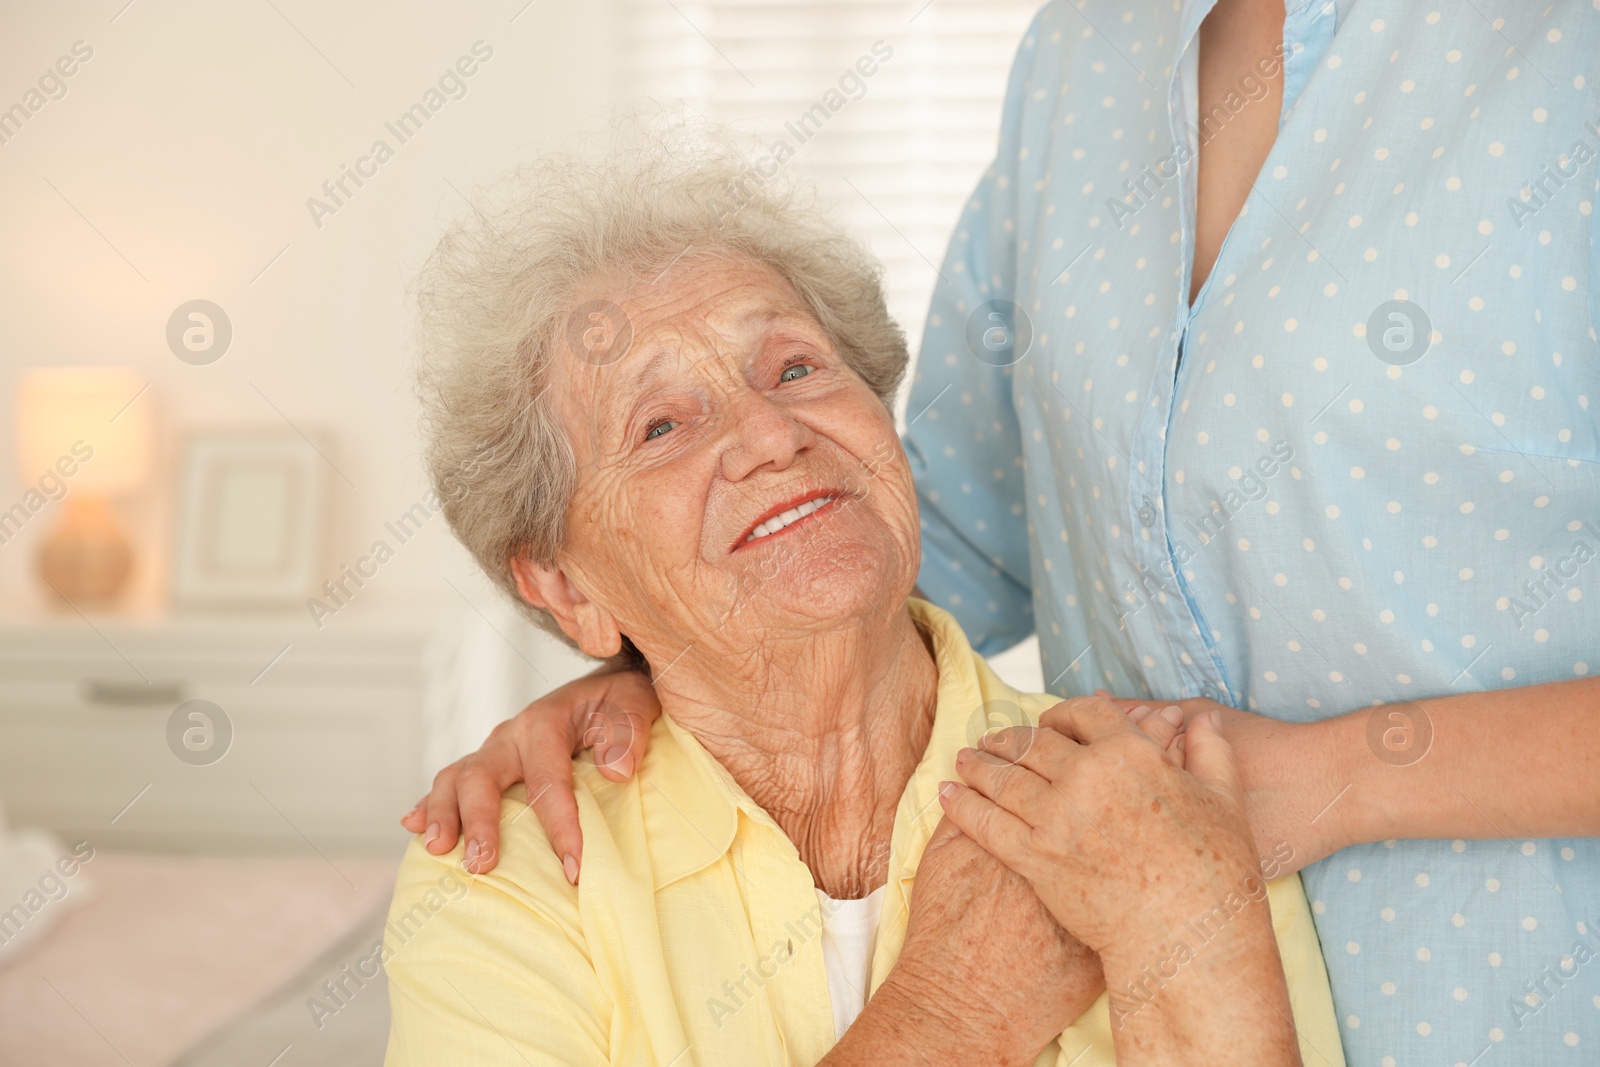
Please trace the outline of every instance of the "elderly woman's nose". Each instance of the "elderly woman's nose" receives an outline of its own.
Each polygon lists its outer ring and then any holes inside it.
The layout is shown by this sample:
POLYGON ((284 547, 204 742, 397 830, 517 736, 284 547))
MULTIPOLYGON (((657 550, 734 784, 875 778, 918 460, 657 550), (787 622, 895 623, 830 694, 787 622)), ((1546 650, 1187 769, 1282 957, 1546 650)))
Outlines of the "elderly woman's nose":
POLYGON ((725 423, 728 444, 722 455, 723 476, 731 481, 737 481, 764 467, 780 470, 786 469, 800 453, 814 443, 814 433, 787 409, 754 391, 742 395, 730 406, 725 423))

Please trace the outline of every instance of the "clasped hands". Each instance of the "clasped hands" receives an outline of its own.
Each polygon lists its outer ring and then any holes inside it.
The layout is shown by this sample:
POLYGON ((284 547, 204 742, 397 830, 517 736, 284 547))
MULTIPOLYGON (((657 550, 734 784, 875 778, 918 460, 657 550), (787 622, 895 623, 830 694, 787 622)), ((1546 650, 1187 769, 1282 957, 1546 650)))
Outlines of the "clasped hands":
POLYGON ((1220 713, 1207 710, 1186 723, 1179 707, 1124 709, 1098 696, 1067 700, 1047 711, 1037 728, 1015 727, 993 732, 957 756, 959 781, 942 785, 940 801, 946 815, 919 868, 905 953, 934 955, 954 930, 964 952, 990 955, 964 935, 972 924, 949 915, 946 870, 971 873, 970 853, 962 866, 945 863, 944 850, 960 849, 963 834, 1016 877, 987 886, 988 897, 964 901, 972 907, 1012 913, 1003 938, 1007 950, 966 969, 980 996, 1003 1000, 1025 974, 1029 1002, 1009 1004, 1003 1022, 1036 1050, 1072 1022, 1099 992, 1101 977, 1112 991, 1118 1048, 1156 1059, 1193 1056, 1217 1030, 1216 1011, 1235 1012, 1284 1063, 1295 1056, 1282 975, 1264 889, 1224 943, 1207 946, 1194 980, 1172 994, 1162 1009, 1137 1014, 1119 1005, 1117 991, 1146 964, 1169 950, 1188 920, 1261 875, 1230 744, 1222 735, 1220 713), (1240 979, 1255 987, 1257 1004, 1240 1003, 1240 979), (1016 894, 1023 882, 1033 894, 1016 894), (1286 1025, 1269 1025, 1276 1013, 1286 1025))

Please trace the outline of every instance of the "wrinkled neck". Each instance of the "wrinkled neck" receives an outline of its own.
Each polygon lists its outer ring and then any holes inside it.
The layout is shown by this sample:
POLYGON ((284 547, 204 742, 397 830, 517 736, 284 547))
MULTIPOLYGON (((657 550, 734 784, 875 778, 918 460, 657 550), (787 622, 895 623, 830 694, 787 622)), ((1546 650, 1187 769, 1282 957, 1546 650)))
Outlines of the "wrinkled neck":
POLYGON ((932 727, 938 679, 933 650, 903 604, 895 615, 857 621, 825 634, 767 636, 743 654, 698 657, 692 646, 680 662, 658 675, 656 687, 664 711, 696 737, 793 842, 819 888, 838 899, 858 899, 884 883, 894 818, 900 797, 927 745, 932 727))

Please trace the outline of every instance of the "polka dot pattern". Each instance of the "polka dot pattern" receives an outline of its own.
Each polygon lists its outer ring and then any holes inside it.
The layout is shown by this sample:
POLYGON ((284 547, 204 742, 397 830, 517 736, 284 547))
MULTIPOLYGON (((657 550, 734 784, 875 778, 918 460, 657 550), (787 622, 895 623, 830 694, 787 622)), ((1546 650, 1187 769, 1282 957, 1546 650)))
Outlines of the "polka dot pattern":
MULTIPOLYGON (((943 264, 912 388, 906 437, 923 508, 921 589, 954 612, 980 649, 993 654, 1036 631, 1053 692, 1211 698, 1288 721, 1311 721, 1383 703, 1587 676, 1600 621, 1592 586, 1600 572, 1600 424, 1589 407, 1600 386, 1600 219, 1595 212, 1600 80, 1583 73, 1600 51, 1600 0, 1507 7, 1492 27, 1469 5, 1389 2, 1380 19, 1348 0, 1294 6, 1286 26, 1285 109, 1278 140, 1193 309, 1189 305, 1193 105, 1180 74, 1193 57, 1194 2, 1059 0, 1043 9, 1016 58, 997 159, 978 184, 943 264), (1011 367, 982 362, 967 344, 968 321, 993 299, 1014 301, 1032 324, 1034 347, 1011 367), (1426 311, 1421 359, 1379 359, 1391 321, 1374 314, 1390 300, 1426 311)), ((1472 1063, 1492 1044, 1494 1063, 1579 1065, 1600 1041, 1600 840, 1397 841, 1352 847, 1304 871, 1350 1063, 1472 1063)))

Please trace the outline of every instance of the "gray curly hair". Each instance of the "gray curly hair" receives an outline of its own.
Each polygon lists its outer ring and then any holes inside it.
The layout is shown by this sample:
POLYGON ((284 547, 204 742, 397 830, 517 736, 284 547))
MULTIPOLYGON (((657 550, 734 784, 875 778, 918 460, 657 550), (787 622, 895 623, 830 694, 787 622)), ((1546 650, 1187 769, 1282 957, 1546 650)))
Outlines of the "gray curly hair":
POLYGON ((518 557, 551 564, 564 541, 567 507, 576 482, 575 459, 564 429, 544 396, 545 371, 582 287, 601 276, 650 280, 675 263, 677 271, 715 254, 744 256, 767 265, 793 285, 853 371, 889 406, 906 370, 908 355, 904 333, 888 313, 881 289, 882 268, 866 250, 831 224, 810 191, 754 170, 727 135, 715 132, 689 138, 655 134, 599 160, 570 155, 548 157, 514 172, 479 199, 468 216, 448 229, 422 271, 416 290, 420 315, 418 380, 425 439, 424 461, 451 528, 484 570, 536 624, 572 646, 548 612, 527 604, 517 593, 510 562, 518 557))

